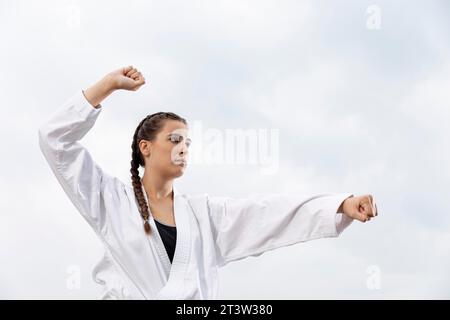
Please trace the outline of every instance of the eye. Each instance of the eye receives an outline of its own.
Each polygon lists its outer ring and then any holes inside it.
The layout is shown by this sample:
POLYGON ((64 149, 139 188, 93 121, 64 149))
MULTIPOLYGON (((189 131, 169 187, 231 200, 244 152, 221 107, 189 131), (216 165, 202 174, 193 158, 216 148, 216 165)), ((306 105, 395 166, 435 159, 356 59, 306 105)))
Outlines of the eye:
POLYGON ((178 143, 182 141, 183 140, 183 136, 182 136, 178 134, 172 134, 170 137, 171 142, 178 143))
MULTIPOLYGON (((170 141, 176 144, 182 141, 183 141, 184 137, 182 135, 178 134, 171 134, 170 139, 170 141)), ((187 138, 186 141, 186 146, 189 147, 191 143, 191 139, 189 138, 187 138)))

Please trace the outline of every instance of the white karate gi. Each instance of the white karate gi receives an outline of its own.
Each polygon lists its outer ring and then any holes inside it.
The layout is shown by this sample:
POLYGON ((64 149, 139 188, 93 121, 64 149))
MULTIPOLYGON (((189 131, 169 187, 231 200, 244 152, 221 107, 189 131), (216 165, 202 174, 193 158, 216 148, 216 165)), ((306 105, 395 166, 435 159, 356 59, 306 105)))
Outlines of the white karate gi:
POLYGON ((255 194, 245 199, 211 196, 207 194, 193 195, 182 194, 174 186, 174 212, 177 229, 176 248, 172 265, 152 216, 149 221, 153 231, 150 237, 145 234, 133 188, 103 171, 79 141, 92 128, 102 109, 101 105, 97 110, 87 101, 81 89, 71 96, 39 130, 39 145, 54 174, 67 195, 104 244, 105 255, 92 272, 93 280, 104 287, 101 299, 216 299, 218 291, 218 268, 230 262, 253 256, 258 256, 267 251, 305 241, 327 237, 337 237, 353 220, 336 212, 339 206, 352 193, 330 193, 296 196, 279 194, 263 195, 255 194))

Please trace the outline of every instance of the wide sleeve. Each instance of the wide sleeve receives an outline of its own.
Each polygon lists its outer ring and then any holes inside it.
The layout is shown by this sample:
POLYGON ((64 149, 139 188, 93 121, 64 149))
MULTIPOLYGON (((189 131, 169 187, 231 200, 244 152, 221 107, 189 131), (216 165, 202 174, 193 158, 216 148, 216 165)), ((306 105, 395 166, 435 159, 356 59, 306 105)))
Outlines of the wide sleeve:
POLYGON ((54 113, 39 129, 39 146, 52 171, 67 195, 80 213, 97 233, 103 233, 105 228, 104 191, 106 183, 111 177, 106 174, 93 159, 87 149, 79 142, 93 126, 102 109, 101 105, 94 108, 85 97, 83 91, 79 90, 62 104, 54 113))
POLYGON ((254 194, 244 199, 239 199, 227 197, 207 196, 208 211, 210 218, 219 267, 229 262, 242 259, 251 256, 258 256, 267 251, 301 242, 328 237, 337 237, 352 222, 351 218, 337 212, 340 204, 346 199, 354 195, 349 193, 324 193, 315 195, 261 194, 254 194))

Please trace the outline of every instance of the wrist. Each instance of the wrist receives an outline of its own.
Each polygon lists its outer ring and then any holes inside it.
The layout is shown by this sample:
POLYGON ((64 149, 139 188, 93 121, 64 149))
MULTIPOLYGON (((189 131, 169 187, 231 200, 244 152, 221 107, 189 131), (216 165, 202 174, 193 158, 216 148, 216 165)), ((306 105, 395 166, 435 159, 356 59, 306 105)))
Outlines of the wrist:
POLYGON ((103 100, 107 97, 115 90, 111 81, 108 77, 104 77, 104 78, 100 80, 96 83, 90 87, 85 90, 83 90, 83 93, 85 97, 91 105, 95 108, 99 108, 99 106, 103 100))
POLYGON ((100 81, 101 85, 108 94, 112 93, 115 89, 116 90, 118 85, 116 79, 113 77, 109 75, 107 75, 101 80, 100 81))
POLYGON ((342 202, 337 211, 338 213, 342 213, 344 214, 349 210, 345 210, 348 209, 350 206, 350 202, 351 204, 352 198, 354 196, 351 196, 347 198, 342 202))

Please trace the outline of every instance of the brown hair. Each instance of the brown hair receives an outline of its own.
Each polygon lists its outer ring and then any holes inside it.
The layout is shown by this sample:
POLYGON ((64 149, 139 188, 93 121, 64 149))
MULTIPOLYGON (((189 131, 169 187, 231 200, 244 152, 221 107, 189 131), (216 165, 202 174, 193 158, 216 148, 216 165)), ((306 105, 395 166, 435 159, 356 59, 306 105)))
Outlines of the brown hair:
POLYGON ((138 207, 141 215, 144 221, 144 229, 148 236, 151 232, 149 221, 149 208, 143 193, 142 185, 138 170, 140 166, 145 167, 144 159, 139 148, 139 143, 142 139, 152 141, 163 127, 165 120, 169 119, 172 120, 177 120, 187 124, 187 121, 183 118, 171 112, 157 112, 146 117, 140 122, 135 131, 131 147, 132 147, 132 151, 131 170, 130 168, 132 184, 136 198, 138 202, 138 207))

